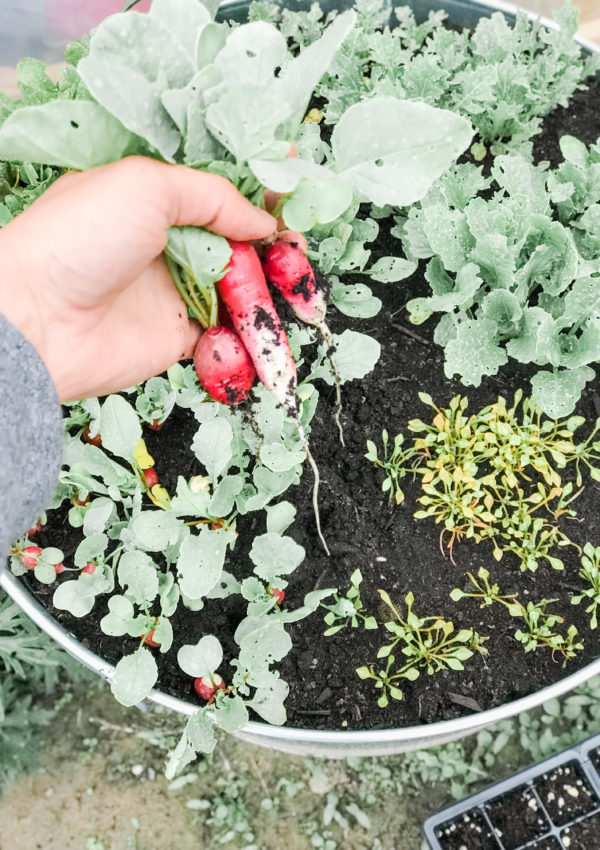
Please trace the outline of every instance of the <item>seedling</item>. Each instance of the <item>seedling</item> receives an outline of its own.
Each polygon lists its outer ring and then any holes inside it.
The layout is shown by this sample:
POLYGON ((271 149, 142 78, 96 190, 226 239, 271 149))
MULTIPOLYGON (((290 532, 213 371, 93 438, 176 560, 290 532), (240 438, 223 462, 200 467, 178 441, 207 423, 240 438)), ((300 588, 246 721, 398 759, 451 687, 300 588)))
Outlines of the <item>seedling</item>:
POLYGON ((404 501, 404 494, 399 484, 400 480, 405 477, 408 471, 405 464, 417 454, 413 448, 403 449, 404 439, 402 434, 395 435, 392 451, 388 452, 389 436, 385 428, 382 432, 383 458, 379 459, 377 445, 372 440, 367 440, 367 452, 364 456, 378 467, 384 470, 386 476, 382 484, 382 492, 389 492, 390 500, 394 499, 397 506, 404 501))
POLYGON ((455 587, 449 596, 455 602, 465 598, 481 599, 481 607, 497 604, 504 606, 511 616, 523 619, 525 626, 516 630, 515 639, 523 645, 525 652, 530 652, 542 647, 550 648, 553 654, 558 651, 564 658, 565 662, 575 656, 577 652, 583 649, 583 641, 577 640, 577 630, 574 625, 569 626, 566 635, 561 634, 555 630, 555 626, 564 622, 564 618, 547 610, 548 606, 555 603, 558 599, 543 599, 536 603, 531 601, 525 606, 518 600, 518 594, 502 595, 496 583, 491 584, 489 571, 481 566, 476 577, 468 571, 467 576, 474 590, 467 592, 455 587))
POLYGON ((575 463, 577 487, 581 485, 580 463, 587 464, 592 474, 598 457, 598 445, 593 438, 598 426, 587 440, 575 444, 574 433, 585 420, 574 416, 561 423, 545 419, 539 407, 530 399, 523 399, 519 389, 509 409, 503 398, 472 415, 467 415, 468 399, 458 396, 453 398, 446 409, 439 408, 428 394, 419 393, 421 401, 436 411, 431 424, 415 418, 408 423, 408 429, 415 434, 411 446, 403 449, 404 439, 401 433, 395 437, 392 452, 388 452, 389 435, 383 431, 384 459, 379 459, 375 444, 369 441, 366 457, 386 473, 382 489, 394 493, 398 504, 404 499, 398 482, 409 472, 421 476, 420 508, 415 514, 417 520, 432 517, 441 525, 440 548, 454 563, 453 544, 464 539, 492 541, 494 558, 499 561, 507 551, 519 557, 521 570, 535 571, 543 560, 555 569, 563 569, 563 562, 552 553, 555 547, 574 545, 556 523, 562 515, 576 516, 575 511, 569 507, 582 490, 575 492, 571 482, 563 485, 559 471, 575 463))
POLYGON ((488 639, 480 636, 472 629, 462 629, 455 633, 453 623, 437 616, 418 617, 413 610, 414 596, 410 591, 405 597, 406 615, 402 615, 391 601, 387 592, 379 590, 381 598, 394 614, 394 619, 384 624, 391 638, 390 642, 379 649, 377 658, 387 658, 386 668, 377 670, 371 665, 357 668, 356 672, 361 679, 373 679, 376 688, 382 692, 377 703, 382 708, 387 707, 390 697, 400 701, 404 695, 398 684, 403 679, 410 681, 417 680, 423 668, 430 676, 443 669, 464 670, 463 662, 471 658, 476 651, 484 655, 488 653, 483 643, 488 639), (394 667, 396 659, 392 652, 398 647, 405 658, 399 669, 394 667))
POLYGON ((324 633, 325 636, 332 636, 347 626, 356 628, 360 625, 369 630, 378 628, 375 617, 366 615, 360 592, 360 585, 363 579, 361 573, 358 568, 352 574, 350 578, 351 585, 344 597, 340 597, 338 593, 334 593, 334 604, 321 604, 328 612, 323 619, 328 626, 324 633))
POLYGON ((578 575, 590 586, 583 590, 581 594, 572 597, 570 602, 574 605, 578 605, 583 601, 590 601, 586 611, 591 614, 590 623, 590 628, 595 630, 598 626, 598 613, 597 609, 600 604, 600 547, 595 547, 589 542, 584 545, 581 561, 582 567, 578 575))

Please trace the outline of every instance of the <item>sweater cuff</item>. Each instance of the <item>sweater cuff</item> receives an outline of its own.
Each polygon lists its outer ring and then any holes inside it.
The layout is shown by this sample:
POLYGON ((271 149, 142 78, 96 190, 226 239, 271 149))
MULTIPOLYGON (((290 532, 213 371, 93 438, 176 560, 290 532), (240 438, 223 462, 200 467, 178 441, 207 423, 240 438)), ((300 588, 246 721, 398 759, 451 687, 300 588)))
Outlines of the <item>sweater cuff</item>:
POLYGON ((62 420, 61 409, 53 382, 41 358, 35 349, 5 317, 0 314, 0 564, 13 541, 22 535, 42 513, 49 502, 55 488, 61 465, 62 445, 62 420))

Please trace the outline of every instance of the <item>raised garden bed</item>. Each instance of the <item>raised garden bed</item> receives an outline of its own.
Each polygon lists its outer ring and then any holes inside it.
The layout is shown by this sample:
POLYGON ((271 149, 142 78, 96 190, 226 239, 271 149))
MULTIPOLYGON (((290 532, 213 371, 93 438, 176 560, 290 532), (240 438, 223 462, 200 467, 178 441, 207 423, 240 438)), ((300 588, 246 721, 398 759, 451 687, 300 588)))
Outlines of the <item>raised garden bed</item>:
POLYGON ((425 822, 425 834, 432 850, 542 850, 596 850, 600 845, 600 775, 597 769, 600 736, 595 736, 576 747, 564 751, 441 811, 425 822))
MULTIPOLYGON (((309 256, 334 277, 334 305, 327 318, 340 355, 342 334, 363 334, 349 357, 348 378, 342 387, 342 446, 335 425, 335 396, 325 354, 315 360, 315 348, 305 331, 291 331, 300 369, 306 424, 310 421, 310 442, 322 478, 318 503, 328 557, 315 531, 311 471, 292 468, 288 489, 277 489, 276 478, 291 472, 276 465, 273 449, 262 475, 272 481, 273 495, 262 504, 255 476, 252 492, 224 496, 221 513, 200 508, 200 489, 208 483, 214 489, 227 478, 228 463, 236 474, 253 469, 254 460, 217 460, 203 449, 212 420, 256 450, 247 417, 249 411, 268 444, 288 457, 298 450, 292 429, 265 394, 241 413, 209 415, 189 369, 170 370, 169 376, 146 388, 66 410, 71 466, 64 474, 57 504, 34 541, 45 553, 34 578, 29 572, 23 580, 49 613, 84 645, 111 663, 120 662, 128 639, 138 659, 152 659, 156 685, 164 693, 192 702, 197 665, 184 663, 183 674, 176 659, 203 636, 218 635, 224 660, 217 665, 240 712, 229 722, 219 701, 224 728, 237 729, 245 716, 229 662, 238 656, 240 636, 236 631, 250 610, 253 617, 270 616, 273 659, 288 640, 293 647, 269 674, 270 687, 279 692, 275 710, 248 699, 248 706, 266 720, 305 730, 348 731, 402 729, 470 715, 477 729, 478 715, 543 688, 586 666, 599 655, 594 620, 598 566, 594 525, 600 509, 600 492, 593 477, 600 453, 590 442, 580 475, 569 461, 592 434, 600 399, 576 328, 572 337, 578 360, 564 381, 566 368, 558 371, 561 387, 548 392, 549 378, 539 380, 543 352, 522 354, 534 331, 526 328, 523 310, 556 309, 551 283, 574 270, 562 291, 587 274, 591 300, 600 265, 590 227, 576 247, 572 231, 583 216, 568 210, 571 168, 590 184, 586 208, 597 207, 592 173, 600 157, 597 147, 589 152, 574 141, 560 149, 559 138, 575 133, 585 147, 594 144, 600 134, 600 89, 594 79, 548 115, 519 113, 510 136, 476 138, 462 155, 456 181, 442 184, 445 211, 456 227, 470 197, 478 196, 466 241, 478 239, 477 222, 536 219, 538 228, 520 247, 520 268, 540 262, 531 298, 515 320, 524 324, 511 336, 500 332, 494 340, 476 335, 490 328, 491 316, 503 314, 515 305, 498 305, 494 266, 487 261, 493 243, 481 239, 478 274, 488 298, 485 307, 468 306, 469 295, 454 305, 463 309, 456 322, 483 320, 470 328, 459 356, 447 324, 434 338, 435 321, 416 326, 410 322, 442 308, 431 302, 433 278, 439 298, 455 273, 469 265, 463 283, 468 287, 476 250, 467 264, 457 259, 450 240, 436 248, 432 195, 410 207, 361 206, 357 218, 350 217, 356 235, 341 245, 340 232, 321 225, 309 243, 309 256), (122 549, 139 553, 134 571, 157 570, 164 584, 177 561, 180 582, 191 564, 181 564, 171 533, 158 525, 125 527, 123 517, 106 516, 106 475, 103 484, 81 474, 89 454, 80 441, 99 425, 105 448, 122 469, 127 454, 102 424, 120 410, 147 450, 133 456, 133 477, 123 479, 127 497, 136 489, 146 500, 144 522, 150 517, 175 515, 165 497, 187 501, 181 515, 192 525, 211 522, 202 539, 224 536, 224 577, 183 605, 167 599, 170 589, 162 585, 162 599, 146 599, 122 574, 118 612, 104 597, 122 549), (452 397, 468 398, 468 414, 481 415, 479 434, 484 442, 484 422, 503 420, 492 450, 478 462, 482 476, 498 472, 492 493, 475 490, 465 503, 469 482, 459 496, 475 517, 472 525, 447 523, 442 535, 432 516, 414 519, 423 484, 430 484, 438 468, 432 447, 440 444, 454 413, 448 411, 452 397), (547 413, 539 421, 559 419, 563 424, 543 458, 514 465, 515 475, 504 481, 512 447, 527 444, 527 452, 544 432, 527 420, 527 403, 508 416, 502 406, 491 410, 501 395, 510 407, 518 390, 529 396, 534 388, 547 413), (433 661, 423 657, 403 677, 386 681, 379 658, 409 658, 424 638, 451 641, 433 661), (398 452, 409 452, 382 490, 387 474, 374 461, 382 461, 382 431, 405 435, 398 452), (95 606, 55 591, 71 581, 74 573, 47 574, 58 558, 98 595, 95 606), (525 528, 538 503, 551 500, 546 522, 529 540, 526 552, 519 523, 525 528), (547 161, 552 172, 552 191, 546 188, 547 174, 528 165, 530 149, 524 127, 532 133, 539 119, 542 132, 532 136, 532 163, 547 161), (162 489, 140 487, 146 455, 152 459, 162 489), (139 644, 155 626, 155 640, 170 650, 139 644), (281 704, 281 680, 289 684, 285 717, 281 704), (267 519, 260 508, 285 500, 267 519), (542 253, 556 243, 558 256, 543 260, 542 253), (494 191, 505 188, 501 206, 494 208, 494 191), (535 496, 518 522, 510 518, 535 496), (347 253, 330 254, 335 238, 347 253), (591 580, 581 576, 585 551, 591 580), (478 513, 485 505, 488 512, 500 511, 495 520, 478 513), (312 422, 311 393, 320 393, 312 422), (302 620, 292 613, 308 599, 302 620), (429 449, 414 442, 430 434, 429 449), (329 588, 319 605, 314 592, 329 588), (459 372, 470 387, 447 375, 459 372), (398 633, 408 625, 412 643, 398 633), (420 623, 406 615, 410 603, 420 623), (89 490, 97 502, 90 516, 89 490), (226 538, 234 519, 237 536, 226 538), (285 586, 285 601, 273 594, 285 586), (542 545, 545 534, 558 545, 542 545), (522 490, 520 508, 512 499, 522 490)), ((406 29, 406 49, 413 49, 415 69, 435 43, 453 38, 455 30, 432 18, 426 47, 409 47, 424 36, 406 12, 399 24, 406 29)), ((583 75, 569 38, 554 46, 572 72, 572 89, 583 75)), ((310 108, 334 113, 348 104, 335 104, 330 86, 318 89, 310 108)), ((529 800, 517 796, 513 805, 523 807, 534 838, 543 826, 529 800)), ((310 41, 310 27, 319 29, 316 17, 303 19, 295 36, 310 41)), ((485 837, 489 823, 479 815, 464 828, 485 837)), ((502 23, 480 32, 480 41, 507 36, 502 23)), ((149 688, 133 688, 123 698, 135 703, 149 688)), ((17 572, 25 572, 20 543, 12 562, 17 572)), ((485 132, 485 121, 476 107, 470 117, 485 132)), ((292 328, 293 318, 278 299, 277 307, 292 328)), ((453 106, 440 95, 427 97, 441 106, 453 106)), ((331 139, 331 127, 323 123, 322 139, 331 139)), ((587 301, 595 331, 595 301, 587 301)), ((576 317, 582 328, 590 317, 576 317)))

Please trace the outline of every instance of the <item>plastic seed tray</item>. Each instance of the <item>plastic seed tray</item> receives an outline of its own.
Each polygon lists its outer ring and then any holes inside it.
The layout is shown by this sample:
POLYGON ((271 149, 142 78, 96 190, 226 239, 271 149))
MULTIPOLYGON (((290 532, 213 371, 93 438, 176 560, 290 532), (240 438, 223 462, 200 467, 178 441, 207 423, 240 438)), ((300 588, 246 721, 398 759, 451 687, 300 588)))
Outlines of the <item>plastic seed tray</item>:
POLYGON ((425 835, 432 850, 600 850, 600 734, 575 747, 570 748, 433 815, 424 824, 425 835))

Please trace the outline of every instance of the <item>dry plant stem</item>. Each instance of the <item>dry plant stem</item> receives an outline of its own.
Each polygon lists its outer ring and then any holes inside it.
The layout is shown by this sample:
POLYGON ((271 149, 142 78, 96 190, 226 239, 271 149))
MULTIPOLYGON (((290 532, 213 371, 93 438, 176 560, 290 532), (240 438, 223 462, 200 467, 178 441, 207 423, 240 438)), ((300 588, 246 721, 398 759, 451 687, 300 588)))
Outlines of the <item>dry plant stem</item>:
POLYGON ((313 473, 314 479, 312 498, 313 508, 318 536, 327 555, 330 556, 330 552, 322 532, 320 521, 320 515, 318 501, 318 495, 320 480, 320 474, 316 463, 310 451, 304 430, 299 420, 298 414, 296 412, 295 417, 296 424, 302 445, 313 473))
MULTIPOLYGON (((341 383, 334 355, 329 352, 328 356, 334 376, 336 392, 336 410, 334 418, 339 432, 341 445, 345 447, 343 428, 340 419, 342 409, 341 392, 341 383)), ((325 322, 321 322, 317 327, 328 347, 330 352, 334 347, 333 339, 330 330, 325 322)))

